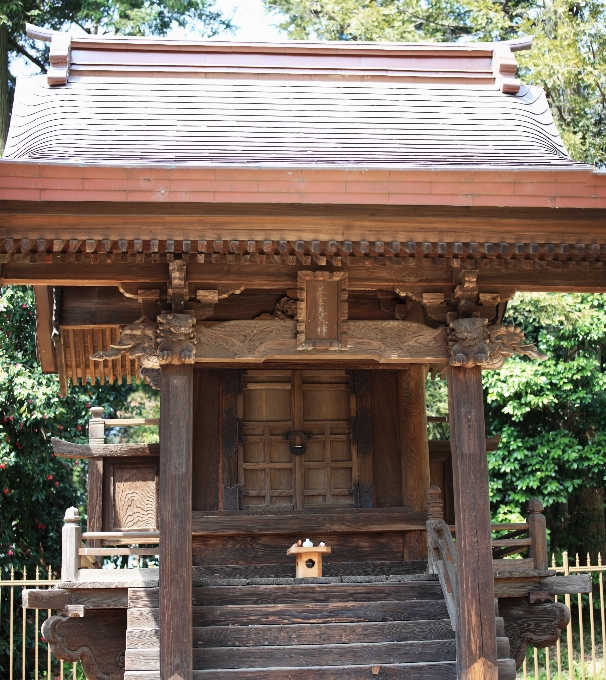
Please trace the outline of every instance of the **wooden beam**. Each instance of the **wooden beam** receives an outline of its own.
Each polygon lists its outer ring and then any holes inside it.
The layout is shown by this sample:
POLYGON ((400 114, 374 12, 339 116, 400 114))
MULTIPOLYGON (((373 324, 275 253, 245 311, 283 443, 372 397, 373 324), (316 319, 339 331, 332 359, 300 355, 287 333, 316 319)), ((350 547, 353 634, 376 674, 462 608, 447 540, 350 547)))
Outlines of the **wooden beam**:
POLYGON ((192 581, 192 486, 193 386, 193 364, 172 365, 168 363, 161 368, 160 487, 160 656, 161 680, 192 680, 192 581))
POLYGON ((53 437, 51 440, 54 454, 59 457, 76 458, 116 457, 145 456, 159 455, 161 446, 156 444, 77 444, 61 440, 53 437))
POLYGON ((52 340, 52 322, 53 310, 52 289, 48 286, 34 286, 34 291, 36 311, 36 345, 38 357, 41 365, 42 373, 46 373, 53 374, 58 372, 57 362, 55 350, 52 340))
POLYGON ((239 535, 257 535, 288 534, 297 535, 305 533, 338 533, 359 532, 364 533, 373 532, 424 531, 427 516, 425 512, 417 512, 410 509, 398 508, 399 512, 381 512, 353 509, 349 511, 325 513, 275 514, 242 515, 218 513, 193 512, 192 530, 194 534, 207 536, 218 535, 228 536, 239 535))
POLYGON ((498 680, 497 661, 493 567, 491 544, 491 528, 481 369, 448 366, 449 414, 453 461, 457 548, 458 555, 459 621, 458 678, 480 680, 498 680))
MULTIPOLYGON (((430 482, 430 467, 427 434, 426 401, 425 387, 426 367, 419 364, 412 364, 408 370, 399 372, 398 379, 400 426, 400 442, 402 473, 402 499, 403 505, 411 507, 420 512, 426 509, 430 482)), ((411 561, 427 559, 427 541, 425 531, 407 533, 404 538, 404 558, 411 561)))

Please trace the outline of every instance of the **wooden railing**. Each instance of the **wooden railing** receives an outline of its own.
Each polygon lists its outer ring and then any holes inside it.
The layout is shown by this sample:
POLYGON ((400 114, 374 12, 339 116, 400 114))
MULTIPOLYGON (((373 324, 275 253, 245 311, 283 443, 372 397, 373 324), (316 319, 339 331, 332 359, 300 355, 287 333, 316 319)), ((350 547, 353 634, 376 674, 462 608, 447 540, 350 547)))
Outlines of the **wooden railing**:
POLYGON ((431 487, 429 491, 427 530, 428 552, 428 567, 429 573, 438 575, 444 596, 452 627, 456 634, 458 627, 458 593, 457 570, 457 553, 451 533, 450 528, 442 518, 443 510, 441 501, 439 497, 440 491, 438 487, 431 487))
POLYGON ((124 545, 125 541, 131 544, 159 544, 159 532, 155 531, 120 532, 82 532, 79 513, 78 509, 72 507, 67 510, 64 518, 65 522, 62 532, 62 581, 78 581, 80 568, 95 567, 100 566, 96 558, 103 556, 154 556, 159 554, 159 548, 123 547, 105 547, 107 546, 124 545), (82 540, 94 540, 102 543, 102 547, 83 547, 82 540))
MULTIPOLYGON (((528 503, 529 514, 525 523, 491 523, 491 529, 493 533, 507 532, 492 539, 491 543, 493 556, 493 563, 495 570, 532 570, 543 571, 548 569, 547 537, 546 532, 546 519, 542 512, 544 507, 540 499, 531 499, 528 503), (515 559, 505 559, 511 555, 518 555, 526 552, 528 556, 515 559)), ((432 498, 437 498, 441 508, 440 493, 439 487, 431 487, 429 504, 432 498)), ((450 534, 456 535, 456 529, 455 525, 449 525, 450 534)))

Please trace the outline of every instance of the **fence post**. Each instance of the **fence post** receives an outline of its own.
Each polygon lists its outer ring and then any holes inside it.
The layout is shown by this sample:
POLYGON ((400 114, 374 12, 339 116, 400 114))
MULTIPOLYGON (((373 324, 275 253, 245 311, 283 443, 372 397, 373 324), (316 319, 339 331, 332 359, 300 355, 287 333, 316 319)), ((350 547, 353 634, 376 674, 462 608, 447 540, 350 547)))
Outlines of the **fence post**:
POLYGON ((79 576, 80 558, 78 552, 82 542, 82 533, 78 508, 71 507, 66 511, 64 519, 65 523, 62 529, 62 560, 61 577, 63 581, 79 581, 79 576))
POLYGON ((527 518, 529 536, 532 541, 529 551, 530 557, 534 560, 534 570, 548 570, 548 564, 547 540, 546 531, 546 519, 542 512, 544 508, 543 503, 537 498, 529 499, 528 506, 528 510, 529 514, 527 518))

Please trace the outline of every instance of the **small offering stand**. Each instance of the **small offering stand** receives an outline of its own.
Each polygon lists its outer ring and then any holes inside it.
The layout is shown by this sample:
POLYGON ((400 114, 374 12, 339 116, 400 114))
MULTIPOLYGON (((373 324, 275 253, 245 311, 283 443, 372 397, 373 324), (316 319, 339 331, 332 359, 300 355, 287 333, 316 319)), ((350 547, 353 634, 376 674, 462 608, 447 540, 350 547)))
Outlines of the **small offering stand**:
POLYGON ((322 555, 331 553, 331 548, 328 546, 319 546, 305 547, 295 544, 287 550, 287 555, 296 555, 296 577, 301 578, 322 577, 322 555))

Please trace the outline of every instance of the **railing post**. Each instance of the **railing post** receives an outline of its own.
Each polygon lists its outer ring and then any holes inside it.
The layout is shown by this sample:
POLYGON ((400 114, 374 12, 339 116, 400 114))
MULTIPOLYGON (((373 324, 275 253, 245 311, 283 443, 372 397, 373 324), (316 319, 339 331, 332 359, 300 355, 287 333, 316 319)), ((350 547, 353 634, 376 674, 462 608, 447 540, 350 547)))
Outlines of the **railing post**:
MULTIPOLYGON (((92 532, 99 532, 103 530, 102 511, 103 497, 103 457, 90 457, 88 463, 88 477, 87 488, 88 494, 87 531, 92 532)), ((89 422, 89 445, 104 444, 104 430, 105 424, 103 407, 92 407, 90 410, 91 418, 89 422)), ((102 541, 94 540, 87 545, 93 548, 102 547, 102 541)), ((102 561, 96 560, 95 564, 99 569, 102 561)))
POLYGON ((548 557, 546 527, 546 519, 542 512, 544 508, 543 503, 537 498, 529 499, 528 506, 528 510, 529 514, 527 520, 529 536, 532 541, 529 551, 530 557, 534 560, 534 570, 548 570, 548 557))
POLYGON ((441 499, 441 490, 437 485, 432 485, 428 490, 427 513, 427 520, 443 520, 444 518, 443 502, 441 499))
POLYGON ((90 410, 91 418, 89 421, 89 444, 104 444, 104 428, 105 424, 104 415, 104 409, 101 407, 92 407, 90 410))
POLYGON ((67 509, 64 519, 65 523, 62 529, 62 560, 61 577, 63 581, 79 581, 80 556, 78 552, 82 544, 82 533, 78 508, 72 507, 67 509))

